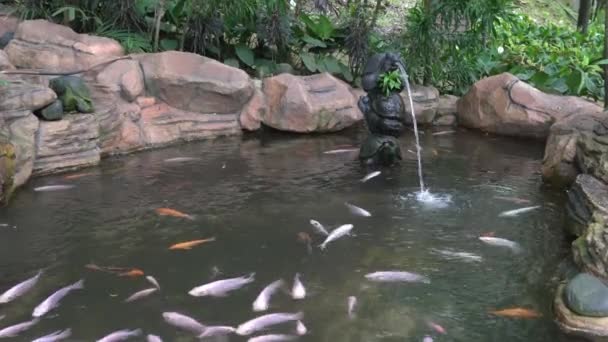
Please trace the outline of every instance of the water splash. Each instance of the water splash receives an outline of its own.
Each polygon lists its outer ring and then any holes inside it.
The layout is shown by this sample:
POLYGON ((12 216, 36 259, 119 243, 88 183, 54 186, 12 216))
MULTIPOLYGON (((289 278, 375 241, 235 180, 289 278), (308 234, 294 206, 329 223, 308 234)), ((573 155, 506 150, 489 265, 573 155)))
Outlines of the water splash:
POLYGON ((447 194, 443 195, 435 195, 431 193, 428 189, 415 193, 416 197, 416 200, 422 203, 427 206, 434 208, 444 208, 448 207, 452 200, 451 196, 447 194))
POLYGON ((403 66, 400 63, 398 66, 400 71, 403 76, 406 86, 410 107, 412 117, 412 121, 415 135, 418 167, 418 171, 420 187, 420 192, 418 193, 422 195, 426 193, 430 195, 425 189, 422 170, 421 147, 420 148, 419 136, 417 126, 413 101, 409 81, 409 77, 406 72, 403 66))

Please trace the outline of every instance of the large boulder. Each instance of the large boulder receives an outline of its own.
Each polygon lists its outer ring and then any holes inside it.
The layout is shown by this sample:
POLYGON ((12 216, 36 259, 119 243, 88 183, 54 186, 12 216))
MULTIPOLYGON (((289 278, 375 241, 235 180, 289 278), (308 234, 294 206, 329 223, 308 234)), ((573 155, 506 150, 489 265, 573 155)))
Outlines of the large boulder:
POLYGON ((588 273, 580 273, 569 281, 565 288, 564 297, 566 304, 570 310, 581 316, 594 317, 608 317, 608 286, 600 279, 588 273))
POLYGON ((14 146, 10 143, 8 127, 3 118, 0 118, 0 205, 6 204, 13 189, 13 185, 15 168, 15 151, 14 146))
POLYGON ((240 124, 242 129, 250 131, 254 131, 260 129, 261 127, 262 118, 266 115, 268 109, 267 107, 266 100, 264 94, 260 89, 256 89, 254 94, 249 101, 244 107, 240 114, 239 119, 240 124))
POLYGON ((266 97, 268 108, 261 121, 266 125, 279 130, 302 133, 315 132, 335 132, 348 127, 362 120, 363 116, 357 105, 357 99, 351 93, 350 86, 327 73, 308 76, 296 76, 288 74, 283 74, 265 79, 263 83, 263 91, 266 97))
POLYGON ((587 228, 588 224, 592 222, 594 212, 608 217, 608 186, 591 175, 586 174, 582 174, 576 177, 576 180, 568 192, 568 200, 566 208, 568 215, 572 222, 568 227, 571 233, 576 236, 580 236, 584 234, 587 228))
POLYGON ((33 84, 19 80, 11 80, 9 84, 5 86, 2 86, 2 96, 0 96, 0 114, 6 118, 15 116, 14 112, 33 111, 45 107, 55 101, 58 98, 53 90, 45 86, 33 84))
POLYGON ((145 148, 145 142, 139 124, 141 113, 141 109, 136 103, 123 103, 119 101, 117 103, 94 113, 94 115, 99 125, 99 145, 102 156, 116 154, 120 154, 145 148))
MULTIPOLYGON (((92 78, 88 79, 89 83, 94 83, 100 86, 95 89, 99 89, 114 96, 108 96, 109 102, 120 97, 127 101, 132 102, 140 95, 144 92, 145 87, 142 69, 137 61, 133 60, 118 60, 104 67, 92 78)), ((100 104, 104 104, 103 100, 100 104)))
POLYGON ((18 27, 14 38, 5 49, 12 64, 19 68, 43 69, 58 72, 72 71, 86 69, 96 64, 124 54, 122 46, 117 42, 109 38, 78 34, 68 27, 52 23, 45 20, 29 20, 20 23, 18 27))
POLYGON ((555 123, 550 130, 550 134, 547 141, 543 161, 542 170, 543 180, 557 185, 568 186, 574 181, 579 171, 576 161, 577 147, 579 139, 582 133, 592 132, 599 120, 607 114, 605 113, 581 113, 576 115, 572 115, 555 123))
POLYGON ((175 51, 168 51, 160 53, 136 55, 135 57, 141 64, 145 79, 146 88, 148 92, 171 106, 181 110, 206 114, 238 114, 254 93, 254 88, 250 77, 242 70, 228 66, 212 59, 195 54, 175 51))
POLYGON ((604 117, 594 125, 593 130, 582 132, 580 137, 577 142, 577 151, 576 155, 577 163, 582 172, 591 174, 606 183, 608 183, 608 120, 604 117))
MULTIPOLYGON (((412 99, 414 105, 414 109, 417 125, 427 125, 433 123, 438 111, 440 98, 438 90, 431 86, 411 85, 412 99)), ((412 124, 412 120, 410 104, 407 89, 406 89, 400 94, 405 104, 405 119, 407 123, 412 124)))
POLYGON ((99 126, 93 114, 78 114, 76 115, 66 115, 61 121, 47 122, 41 122, 38 137, 38 142, 36 150, 36 158, 34 163, 33 174, 38 175, 52 173, 87 166, 98 164, 100 159, 100 149, 98 148, 99 130, 99 126))
MULTIPOLYGON (((222 115, 197 113, 184 111, 161 103, 141 110, 140 117, 134 121, 138 124, 140 133, 146 147, 160 146, 178 142, 204 139, 220 136, 240 134, 241 130, 238 118, 238 114, 226 114, 222 115)), ((132 130, 134 135, 136 130, 132 130)))
POLYGON ((0 50, 0 71, 5 70, 10 70, 15 69, 15 68, 10 61, 8 57, 8 56, 4 50, 0 50))
POLYGON ((526 137, 544 139, 548 136, 551 125, 560 120, 578 113, 583 113, 587 114, 601 112, 602 108, 594 103, 577 97, 552 95, 544 93, 520 80, 516 77, 508 73, 497 75, 483 79, 474 84, 469 91, 458 103, 458 123, 466 127, 479 129, 483 131, 502 135, 526 137))
POLYGON ((459 97, 452 95, 441 95, 438 101, 437 114, 433 122, 434 126, 452 126, 457 123, 457 119, 458 105, 459 97))

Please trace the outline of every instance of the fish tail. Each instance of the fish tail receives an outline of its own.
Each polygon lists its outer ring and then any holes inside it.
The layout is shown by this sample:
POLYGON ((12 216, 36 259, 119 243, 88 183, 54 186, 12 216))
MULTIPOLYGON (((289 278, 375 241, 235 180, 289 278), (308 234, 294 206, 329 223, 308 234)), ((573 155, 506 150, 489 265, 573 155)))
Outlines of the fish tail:
POLYGON ((77 282, 71 285, 70 287, 75 290, 78 289, 84 289, 84 279, 82 279, 77 282))
POLYGON ((131 333, 132 336, 138 336, 142 335, 143 331, 140 329, 134 329, 136 330, 132 330, 131 333))
POLYGON ((252 281, 254 281, 256 273, 257 272, 253 272, 249 274, 246 279, 252 281))
POLYGON ((322 250, 323 250, 327 247, 326 246, 323 242, 323 244, 320 244, 318 247, 322 250))
POLYGON ((301 311, 296 313, 293 316, 294 318, 298 320, 302 320, 304 317, 304 313, 301 311))
POLYGON ((190 215, 188 214, 184 216, 186 219, 194 221, 196 217, 195 215, 190 215))

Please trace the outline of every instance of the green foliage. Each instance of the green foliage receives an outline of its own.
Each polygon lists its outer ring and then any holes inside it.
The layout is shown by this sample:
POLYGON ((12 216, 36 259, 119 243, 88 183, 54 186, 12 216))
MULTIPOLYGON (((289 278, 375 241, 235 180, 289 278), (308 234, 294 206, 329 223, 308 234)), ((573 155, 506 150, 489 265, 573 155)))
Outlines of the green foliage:
POLYGON ((136 32, 132 32, 125 30, 113 28, 109 25, 105 25, 100 27, 99 27, 95 33, 97 35, 114 39, 118 41, 124 48, 126 53, 137 53, 150 52, 153 50, 151 42, 148 38, 141 34, 136 32))
POLYGON ((588 34, 584 35, 577 31, 574 26, 570 27, 552 25, 539 25, 523 14, 511 20, 500 20, 495 27, 496 38, 492 46, 476 59, 480 76, 490 75, 507 71, 513 74, 544 91, 555 93, 590 97, 594 99, 602 99, 604 94, 602 66, 608 62, 602 59, 603 51, 603 23, 598 21, 591 25, 588 34))
POLYGON ((394 71, 387 72, 380 75, 378 83, 384 95, 387 96, 394 92, 400 92, 402 84, 401 79, 401 75, 399 70, 392 70, 394 71))

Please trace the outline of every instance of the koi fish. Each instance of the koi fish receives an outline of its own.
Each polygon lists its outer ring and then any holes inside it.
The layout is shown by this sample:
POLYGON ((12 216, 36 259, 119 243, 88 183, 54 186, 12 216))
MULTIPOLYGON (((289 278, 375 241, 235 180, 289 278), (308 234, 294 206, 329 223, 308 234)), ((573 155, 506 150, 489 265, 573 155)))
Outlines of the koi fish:
POLYGON ((534 310, 530 309, 517 307, 518 308, 512 308, 494 311, 491 311, 490 313, 497 316, 515 318, 533 319, 537 318, 542 317, 542 314, 534 310))
POLYGON ((163 216, 170 216, 180 218, 184 218, 192 220, 194 220, 194 217, 174 209, 168 208, 158 208, 154 210, 158 215, 163 216))
POLYGON ((216 240, 215 237, 211 237, 211 238, 195 240, 179 243, 173 245, 169 247, 169 250, 189 250, 196 246, 200 245, 204 243, 211 242, 216 240))
POLYGON ((514 197, 498 196, 494 196, 495 199, 497 199, 512 202, 518 204, 526 204, 531 203, 531 201, 527 199, 520 198, 514 197))
POLYGON ((524 213, 540 208, 540 206, 536 205, 538 206, 533 206, 517 209, 503 212, 499 214, 499 217, 514 217, 519 215, 520 214, 524 213))
POLYGON ((90 172, 86 172, 84 173, 79 173, 67 175, 63 177, 63 179, 68 180, 72 180, 81 178, 94 175, 94 173, 90 172))
POLYGON ((118 275, 122 277, 140 277, 145 275, 144 271, 135 268, 125 272, 119 273, 118 275))

